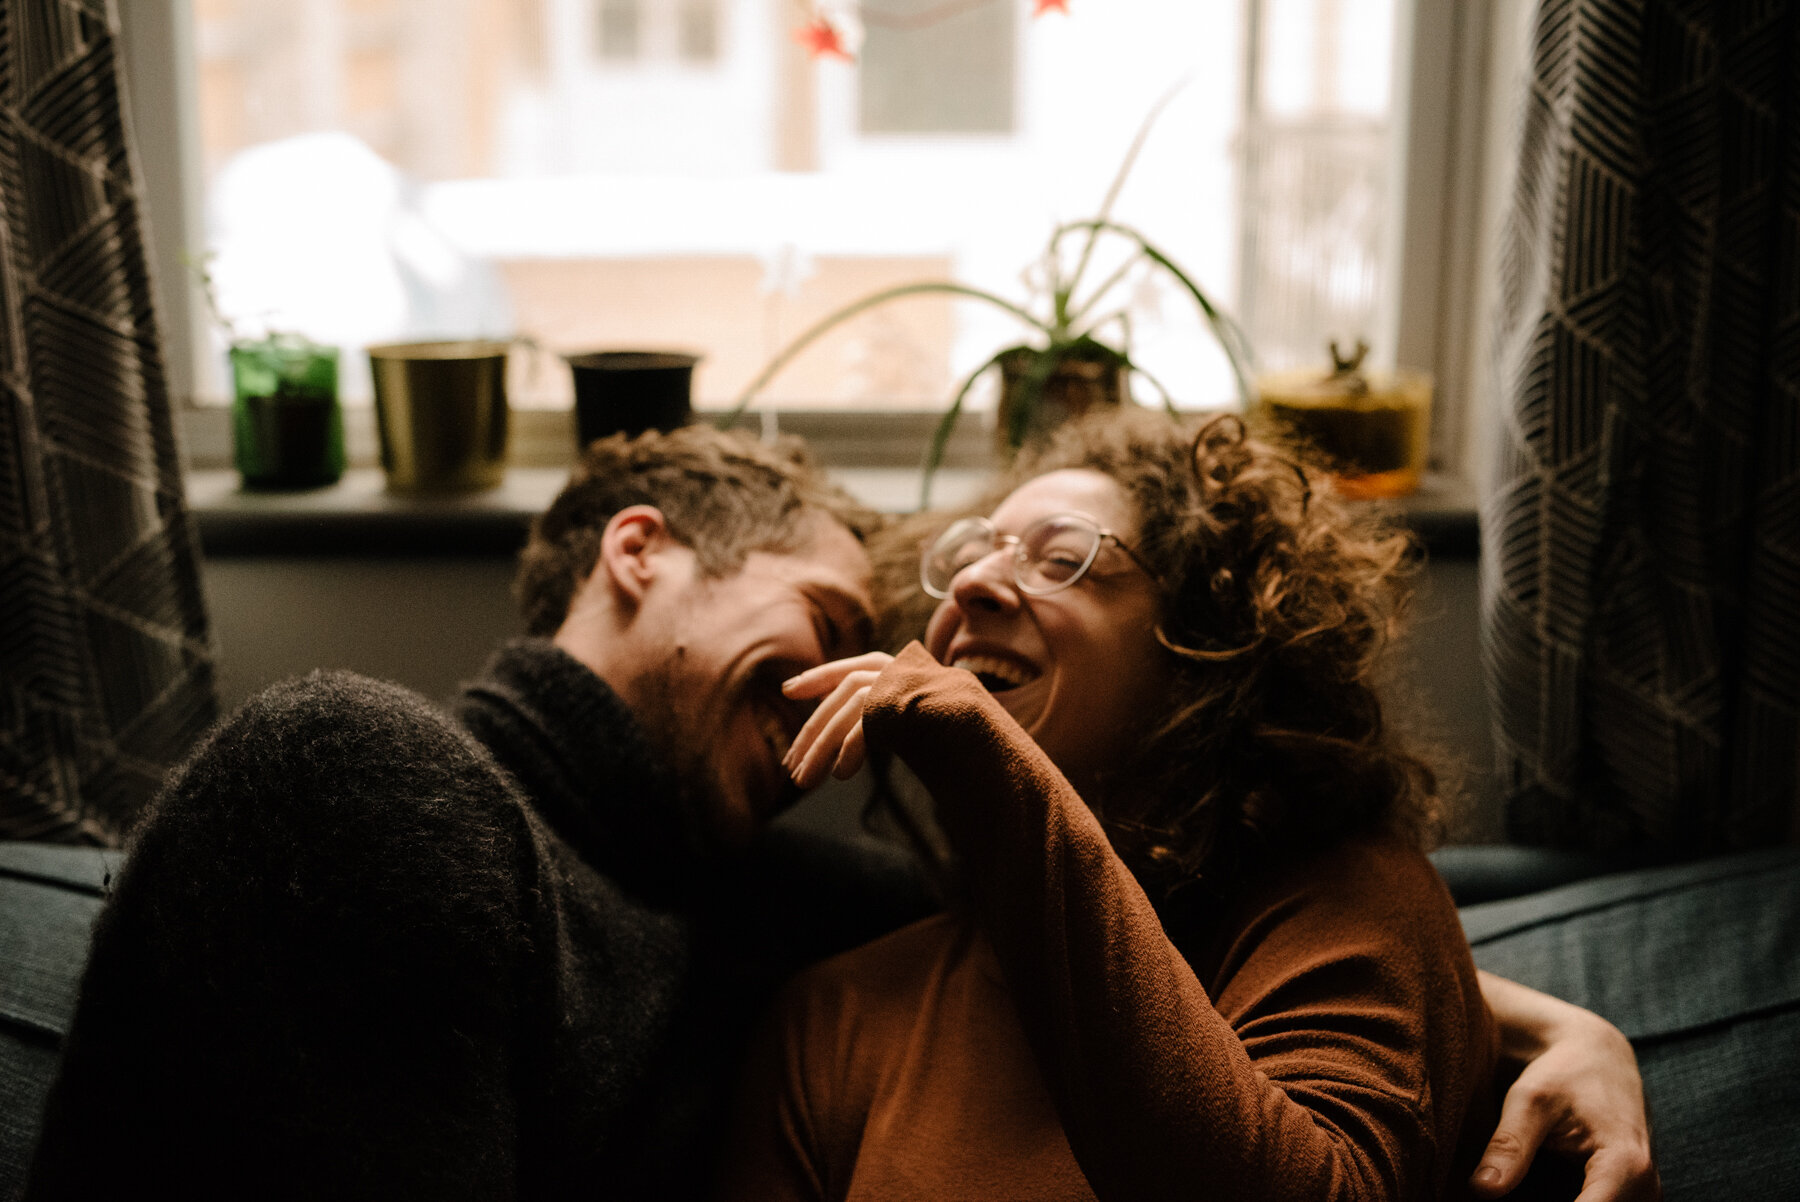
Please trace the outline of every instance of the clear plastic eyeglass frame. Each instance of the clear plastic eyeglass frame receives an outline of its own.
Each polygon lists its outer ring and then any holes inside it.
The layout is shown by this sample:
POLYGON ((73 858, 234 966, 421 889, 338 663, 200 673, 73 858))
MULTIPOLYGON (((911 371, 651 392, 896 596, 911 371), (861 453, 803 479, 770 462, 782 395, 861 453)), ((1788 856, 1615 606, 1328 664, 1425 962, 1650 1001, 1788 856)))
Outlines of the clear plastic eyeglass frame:
POLYGON ((1007 546, 1012 548, 1011 564, 1015 585, 1026 595, 1041 596, 1055 593, 1079 583, 1096 560, 1103 545, 1111 542, 1156 581, 1157 577, 1130 547, 1112 532, 1077 514, 1054 514, 1037 521, 1018 535, 1003 534, 984 516, 959 519, 923 548, 919 580, 927 595, 945 600, 958 573, 1007 546))

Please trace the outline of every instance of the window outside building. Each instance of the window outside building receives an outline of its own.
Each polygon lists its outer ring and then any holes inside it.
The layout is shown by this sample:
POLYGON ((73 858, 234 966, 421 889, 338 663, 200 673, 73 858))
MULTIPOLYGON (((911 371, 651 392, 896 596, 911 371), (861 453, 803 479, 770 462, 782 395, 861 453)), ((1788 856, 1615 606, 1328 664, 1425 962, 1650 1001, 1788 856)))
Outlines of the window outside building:
MULTIPOLYGON (((208 251, 221 309, 243 327, 292 329, 345 348, 347 396, 368 395, 358 348, 378 341, 519 334, 552 351, 669 347, 701 353, 696 402, 724 407, 777 349, 822 314, 873 289, 923 278, 951 278, 1027 301, 1046 237, 1056 222, 1093 216, 1146 113, 1181 80, 1118 198, 1114 216, 1147 235, 1242 319, 1265 365, 1322 360, 1324 338, 1381 337, 1387 199, 1396 0, 1080 0, 1034 19, 1028 0, 873 0, 861 10, 831 7, 849 33, 856 61, 809 57, 793 36, 805 13, 790 0, 194 0, 208 251)), ((930 297, 892 303, 825 337, 772 383, 769 400, 785 408, 942 408, 959 376, 1026 332, 1007 315, 930 297)), ((1184 405, 1229 403, 1230 371, 1182 297, 1149 284, 1127 290, 1134 351, 1184 405)), ((519 405, 567 404, 565 374, 520 355, 519 405)))

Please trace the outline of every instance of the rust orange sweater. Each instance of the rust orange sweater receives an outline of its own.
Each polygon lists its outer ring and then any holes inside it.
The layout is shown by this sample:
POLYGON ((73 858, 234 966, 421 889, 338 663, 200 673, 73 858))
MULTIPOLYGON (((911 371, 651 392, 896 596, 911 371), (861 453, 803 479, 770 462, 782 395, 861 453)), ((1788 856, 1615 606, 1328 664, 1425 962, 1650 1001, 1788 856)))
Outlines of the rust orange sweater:
POLYGON ((864 721, 871 745, 893 747, 933 792, 941 821, 964 859, 972 909, 920 923, 812 969, 789 988, 748 1068, 722 1190, 727 1198, 1243 1199, 1432 1198, 1458 1192, 1492 1122, 1493 1029, 1452 904, 1425 857, 1392 841, 1364 840, 1278 866, 1179 927, 1176 943, 1082 801, 1024 732, 968 674, 943 667, 913 645, 872 689, 864 721))

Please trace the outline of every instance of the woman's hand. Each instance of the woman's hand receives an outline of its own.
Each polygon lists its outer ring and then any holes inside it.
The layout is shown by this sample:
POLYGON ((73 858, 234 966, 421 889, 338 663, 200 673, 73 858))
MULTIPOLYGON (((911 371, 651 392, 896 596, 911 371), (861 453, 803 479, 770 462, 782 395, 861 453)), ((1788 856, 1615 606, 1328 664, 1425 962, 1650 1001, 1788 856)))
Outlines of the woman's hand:
POLYGON ((866 755, 862 721, 864 702, 873 682, 894 658, 883 652, 871 652, 857 657, 829 662, 796 675, 783 683, 783 695, 798 700, 823 699, 799 731, 782 764, 801 788, 809 789, 820 783, 828 773, 845 780, 860 768, 866 755))
POLYGON ((1661 1197, 1659 1176, 1650 1155, 1650 1142, 1641 1083, 1632 1049, 1624 1035, 1598 1015, 1484 971, 1479 975, 1482 991, 1499 1024, 1502 1057, 1526 1062, 1521 1074, 1505 1096, 1499 1126, 1488 1145, 1471 1183, 1478 1196, 1494 1199, 1510 1192, 1522 1179, 1540 1148, 1584 1159, 1584 1187, 1576 1202, 1654 1202, 1661 1197))

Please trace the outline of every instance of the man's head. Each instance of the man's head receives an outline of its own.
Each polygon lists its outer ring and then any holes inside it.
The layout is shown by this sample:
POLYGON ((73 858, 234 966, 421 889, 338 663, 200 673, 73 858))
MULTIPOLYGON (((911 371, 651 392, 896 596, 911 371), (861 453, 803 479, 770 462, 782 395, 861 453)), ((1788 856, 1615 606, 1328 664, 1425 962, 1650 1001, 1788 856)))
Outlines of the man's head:
POLYGON ((879 517, 827 482, 798 439, 784 439, 772 444, 696 424, 667 434, 652 431, 635 438, 615 436, 593 442, 573 471, 569 483, 533 525, 513 589, 530 635, 552 636, 563 623, 577 590, 596 565, 603 532, 613 516, 632 505, 650 505, 662 512, 671 536, 694 551, 704 574, 715 579, 738 571, 751 551, 788 552, 799 551, 811 535, 807 519, 823 514, 847 528, 860 542, 880 524, 879 517))
POLYGON ((591 445, 562 493, 534 524, 514 588, 530 633, 547 636, 606 680, 633 710, 697 799, 697 833, 710 844, 740 845, 794 796, 780 761, 806 713, 780 694, 780 681, 810 666, 864 649, 870 637, 869 567, 860 542, 877 519, 824 480, 797 443, 765 444, 695 425, 672 433, 603 439, 591 445))

